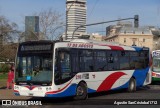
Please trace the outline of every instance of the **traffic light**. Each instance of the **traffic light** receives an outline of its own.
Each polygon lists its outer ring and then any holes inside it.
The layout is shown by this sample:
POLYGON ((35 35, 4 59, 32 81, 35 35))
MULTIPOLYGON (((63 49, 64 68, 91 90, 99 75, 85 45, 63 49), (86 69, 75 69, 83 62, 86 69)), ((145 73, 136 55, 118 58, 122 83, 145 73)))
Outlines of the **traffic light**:
POLYGON ((134 18, 134 27, 137 28, 139 27, 139 15, 135 15, 134 18))

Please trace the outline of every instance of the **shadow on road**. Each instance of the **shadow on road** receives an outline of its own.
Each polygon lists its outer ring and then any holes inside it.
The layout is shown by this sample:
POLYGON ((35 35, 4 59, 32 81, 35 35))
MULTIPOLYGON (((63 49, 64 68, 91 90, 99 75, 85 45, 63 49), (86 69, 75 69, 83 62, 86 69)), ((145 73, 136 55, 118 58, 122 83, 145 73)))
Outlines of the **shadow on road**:
MULTIPOLYGON (((133 92, 128 92, 128 89, 122 89, 118 90, 113 90, 102 92, 89 94, 89 97, 93 98, 91 97, 96 97, 108 95, 114 94, 125 93, 131 93, 133 92)), ((148 90, 151 88, 148 86, 142 86, 144 87, 139 87, 137 88, 135 93, 138 92, 148 90)))
POLYGON ((6 87, 4 86, 2 87, 0 87, 0 89, 6 89, 6 87))
POLYGON ((152 85, 160 85, 160 81, 155 81, 150 84, 152 85))
MULTIPOLYGON (((127 89, 122 89, 120 90, 115 90, 103 92, 96 93, 92 93, 88 95, 88 99, 86 100, 74 100, 74 98, 73 97, 59 98, 32 98, 27 100, 30 101, 40 101, 45 105, 107 105, 105 104, 110 105, 112 105, 115 100, 109 99, 97 99, 97 97, 99 97, 109 95, 120 93, 126 93, 127 91, 127 89)), ((151 89, 147 86, 143 87, 141 87, 136 90, 139 91, 151 89)))
POLYGON ((115 100, 107 99, 102 99, 104 100, 100 99, 94 99, 80 100, 74 100, 73 97, 69 97, 65 98, 55 98, 57 99, 49 98, 41 98, 37 99, 33 98, 26 101, 41 101, 42 105, 83 105, 81 106, 86 105, 113 105, 113 101, 115 100))

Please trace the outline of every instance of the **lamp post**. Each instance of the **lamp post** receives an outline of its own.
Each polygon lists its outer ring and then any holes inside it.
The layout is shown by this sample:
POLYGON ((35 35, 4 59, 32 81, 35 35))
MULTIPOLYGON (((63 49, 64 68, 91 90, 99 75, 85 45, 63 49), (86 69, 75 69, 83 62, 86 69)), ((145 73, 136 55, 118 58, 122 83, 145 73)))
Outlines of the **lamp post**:
MULTIPOLYGON (((54 34, 55 31, 60 28, 66 25, 61 25, 56 27, 55 27, 52 34, 54 34)), ((52 35, 52 39, 51 39, 53 42, 53 36, 55 35, 52 35)))
POLYGON ((155 42, 156 46, 155 50, 156 49, 157 51, 157 48, 158 42, 155 42))
POLYGON ((72 40, 75 33, 79 28, 89 26, 97 25, 101 24, 114 22, 126 20, 135 19, 135 17, 133 18, 127 18, 123 19, 115 20, 108 21, 95 23, 82 25, 78 26, 73 32, 72 37, 72 40))
MULTIPOLYGON (((72 3, 68 9, 66 4, 66 25, 65 36, 65 40, 67 40, 67 39, 68 35, 67 37, 68 25, 68 21, 67 23, 68 19, 67 15, 68 17, 68 11, 69 13, 70 9, 77 0, 73 2, 72 3)), ((66 1, 67 1, 68 0, 66 0, 66 1)))

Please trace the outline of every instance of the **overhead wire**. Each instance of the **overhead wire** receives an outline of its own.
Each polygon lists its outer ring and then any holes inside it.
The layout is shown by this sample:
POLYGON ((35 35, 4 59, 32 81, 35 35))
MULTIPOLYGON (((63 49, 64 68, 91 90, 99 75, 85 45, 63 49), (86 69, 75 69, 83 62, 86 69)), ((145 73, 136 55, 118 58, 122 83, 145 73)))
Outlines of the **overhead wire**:
POLYGON ((89 15, 90 18, 91 16, 92 15, 97 4, 99 0, 96 0, 94 5, 89 15))
POLYGON ((100 0, 96 0, 95 3, 94 3, 92 8, 89 14, 90 15, 86 15, 88 16, 87 20, 88 18, 89 20, 92 15, 98 2, 100 0))

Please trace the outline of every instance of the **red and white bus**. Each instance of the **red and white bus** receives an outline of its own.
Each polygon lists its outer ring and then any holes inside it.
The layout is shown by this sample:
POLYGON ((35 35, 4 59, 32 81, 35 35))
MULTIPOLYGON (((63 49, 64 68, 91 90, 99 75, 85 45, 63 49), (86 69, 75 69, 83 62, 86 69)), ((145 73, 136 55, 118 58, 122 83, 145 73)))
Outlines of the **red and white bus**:
POLYGON ((116 44, 93 41, 80 39, 78 39, 68 42, 39 41, 33 41, 20 43, 19 46, 16 59, 16 63, 14 93, 16 95, 24 96, 43 97, 61 97, 74 96, 78 99, 86 99, 88 93, 98 92, 118 89, 127 88, 131 92, 136 91, 137 87, 143 86, 151 83, 150 59, 149 48, 144 48, 128 46, 124 46, 116 44))

